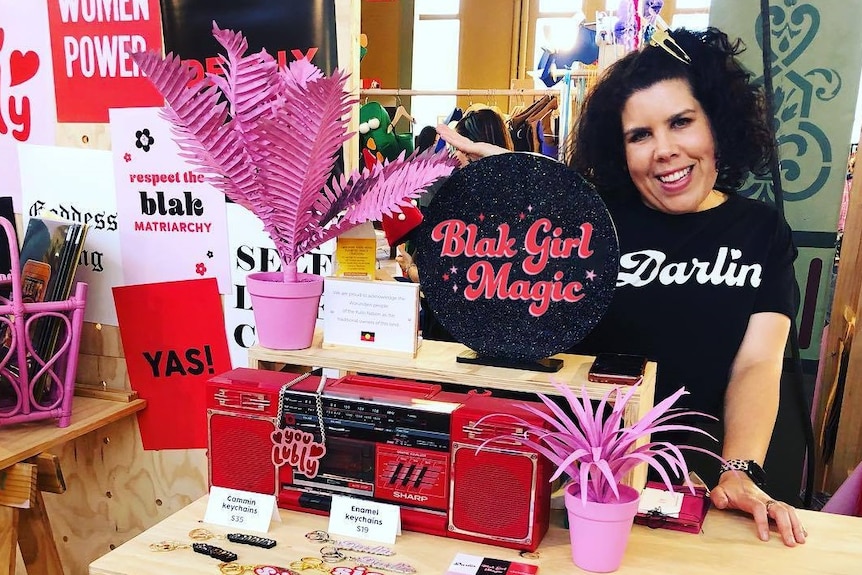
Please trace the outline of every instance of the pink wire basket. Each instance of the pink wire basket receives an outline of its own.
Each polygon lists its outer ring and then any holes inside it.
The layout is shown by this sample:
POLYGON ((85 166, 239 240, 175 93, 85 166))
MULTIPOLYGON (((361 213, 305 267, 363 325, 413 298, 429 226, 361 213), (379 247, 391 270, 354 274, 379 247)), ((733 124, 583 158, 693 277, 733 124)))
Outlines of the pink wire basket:
POLYGON ((9 241, 11 272, 8 276, 0 276, 0 284, 11 284, 11 298, 0 297, 0 332, 4 332, 4 340, 0 346, 0 426, 47 419, 58 419, 58 427, 67 427, 70 422, 81 335, 88 285, 78 281, 73 297, 60 301, 25 303, 23 299, 19 256, 13 225, 4 218, 0 218, 0 223, 9 241), (37 320, 51 318, 58 326, 57 342, 52 355, 44 358, 39 355, 31 339, 37 320))

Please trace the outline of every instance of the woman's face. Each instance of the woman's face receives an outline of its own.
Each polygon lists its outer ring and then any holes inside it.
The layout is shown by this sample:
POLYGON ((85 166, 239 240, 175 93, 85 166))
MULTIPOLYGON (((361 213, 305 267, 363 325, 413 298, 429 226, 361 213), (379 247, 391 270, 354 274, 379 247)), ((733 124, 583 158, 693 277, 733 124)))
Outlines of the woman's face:
POLYGON ((713 190, 717 176, 714 139, 709 119, 685 80, 675 79, 662 81, 635 93, 627 100, 622 112, 623 141, 629 174, 643 201, 652 208, 667 213, 687 213, 701 211, 714 207, 723 201, 725 195, 713 190))

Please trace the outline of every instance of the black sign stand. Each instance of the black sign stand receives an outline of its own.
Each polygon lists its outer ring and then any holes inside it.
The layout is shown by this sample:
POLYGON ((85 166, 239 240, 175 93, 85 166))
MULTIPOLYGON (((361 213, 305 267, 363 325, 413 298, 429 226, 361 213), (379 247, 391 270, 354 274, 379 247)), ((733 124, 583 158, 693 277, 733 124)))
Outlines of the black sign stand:
POLYGON ((497 357, 483 356, 478 354, 472 350, 468 350, 456 356, 456 362, 460 363, 491 366, 551 373, 557 372, 562 368, 564 364, 563 360, 554 358, 547 358, 531 361, 523 361, 497 357))

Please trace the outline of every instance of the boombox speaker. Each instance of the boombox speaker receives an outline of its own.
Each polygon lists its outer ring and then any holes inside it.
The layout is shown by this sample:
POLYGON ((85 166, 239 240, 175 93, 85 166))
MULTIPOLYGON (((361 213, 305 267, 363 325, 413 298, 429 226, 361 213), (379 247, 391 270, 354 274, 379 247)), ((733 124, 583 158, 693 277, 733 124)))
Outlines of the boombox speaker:
POLYGON ((530 448, 516 441, 492 440, 477 453, 477 449, 484 441, 504 434, 521 433, 524 427, 505 417, 488 418, 480 424, 476 423, 488 413, 508 413, 542 426, 547 425, 540 418, 499 399, 475 397, 453 413, 450 504, 448 529, 450 537, 519 549, 536 550, 548 527, 550 492, 549 480, 551 472, 550 463, 530 448))
POLYGON ((211 410, 209 414, 210 450, 210 481, 211 485, 227 488, 276 495, 277 491, 276 469, 272 462, 271 435, 276 429, 275 418, 259 417, 211 410))
POLYGON ((297 378, 296 374, 288 374, 276 372, 236 369, 211 379, 207 385, 207 406, 209 462, 209 477, 210 485, 265 494, 277 495, 278 485, 276 468, 272 460, 272 433, 277 430, 279 392, 282 386, 297 378))

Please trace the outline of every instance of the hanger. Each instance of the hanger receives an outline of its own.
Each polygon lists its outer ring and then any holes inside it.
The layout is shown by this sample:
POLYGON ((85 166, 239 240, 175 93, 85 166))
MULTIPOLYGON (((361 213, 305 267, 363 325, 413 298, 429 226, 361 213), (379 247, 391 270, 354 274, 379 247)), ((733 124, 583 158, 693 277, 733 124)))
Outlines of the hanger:
POLYGON ((516 103, 511 110, 509 114, 509 119, 521 113, 525 109, 524 100, 524 96, 521 90, 516 97, 516 103))
POLYGON ((416 123, 415 119, 408 113, 406 109, 401 102, 400 95, 396 95, 397 109, 396 107, 395 113, 390 123, 390 131, 394 131, 394 129, 398 122, 402 119, 406 119, 411 125, 416 123))
POLYGON ((394 127, 401 119, 405 119, 411 124, 415 124, 415 120, 406 110, 403 105, 399 105, 396 110, 394 115, 391 121, 391 125, 394 129, 394 127))
POLYGON ((534 122, 543 120, 549 114, 558 108, 558 101, 556 96, 551 96, 546 104, 528 116, 527 121, 534 122))

